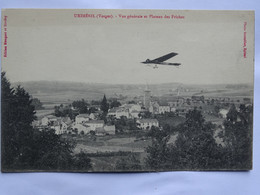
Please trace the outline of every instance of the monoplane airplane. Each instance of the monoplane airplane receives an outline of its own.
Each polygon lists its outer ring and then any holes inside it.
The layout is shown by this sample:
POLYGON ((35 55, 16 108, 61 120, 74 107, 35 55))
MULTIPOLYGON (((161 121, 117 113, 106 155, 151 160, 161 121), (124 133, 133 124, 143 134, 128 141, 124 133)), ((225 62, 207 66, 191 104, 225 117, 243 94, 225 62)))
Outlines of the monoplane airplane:
POLYGON ((140 63, 149 64, 147 65, 151 64, 155 64, 156 65, 152 68, 158 68, 157 64, 158 65, 166 65, 179 66, 182 64, 178 63, 168 63, 163 61, 165 61, 179 54, 173 52, 171 53, 170 53, 161 57, 157 58, 152 60, 148 59, 145 61, 140 63))

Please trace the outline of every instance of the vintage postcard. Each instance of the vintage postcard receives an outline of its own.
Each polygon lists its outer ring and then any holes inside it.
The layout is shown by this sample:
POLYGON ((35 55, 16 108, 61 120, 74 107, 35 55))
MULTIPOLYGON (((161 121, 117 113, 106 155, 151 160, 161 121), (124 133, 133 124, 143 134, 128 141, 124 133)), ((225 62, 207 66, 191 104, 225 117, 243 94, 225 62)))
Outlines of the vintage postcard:
POLYGON ((194 170, 252 170, 253 95, 254 90, 254 11, 127 10, 45 9, 4 9, 1 18, 2 29, 1 54, 2 59, 1 80, 1 160, 2 172, 61 171, 71 172, 132 172, 194 170))

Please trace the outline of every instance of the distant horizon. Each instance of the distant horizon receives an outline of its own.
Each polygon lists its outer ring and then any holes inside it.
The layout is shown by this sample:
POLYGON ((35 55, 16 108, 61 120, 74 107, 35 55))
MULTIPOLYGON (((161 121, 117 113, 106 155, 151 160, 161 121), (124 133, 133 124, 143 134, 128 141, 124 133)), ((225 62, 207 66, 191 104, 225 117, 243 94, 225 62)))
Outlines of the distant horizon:
MULTIPOLYGON (((27 81, 19 81, 11 82, 12 86, 13 84, 26 83, 37 83, 44 82, 61 83, 65 83, 82 84, 91 84, 108 85, 163 85, 172 84, 189 85, 204 85, 208 86, 217 85, 247 85, 254 86, 254 83, 217 83, 212 84, 210 83, 193 83, 175 82, 171 82, 153 83, 113 83, 95 82, 75 81, 63 80, 29 80, 27 81)), ((7 79, 9 80, 8 77, 7 79)))

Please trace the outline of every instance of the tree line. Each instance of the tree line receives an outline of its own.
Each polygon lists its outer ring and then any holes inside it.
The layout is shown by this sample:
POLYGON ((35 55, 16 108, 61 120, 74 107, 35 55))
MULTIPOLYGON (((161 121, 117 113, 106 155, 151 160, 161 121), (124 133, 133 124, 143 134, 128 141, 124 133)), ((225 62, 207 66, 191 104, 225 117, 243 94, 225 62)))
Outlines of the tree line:
POLYGON ((59 106, 55 106, 54 109, 54 115, 58 117, 70 117, 70 119, 74 120, 77 115, 82 114, 89 114, 97 112, 99 109, 99 107, 102 112, 100 115, 100 119, 105 119, 109 109, 113 109, 112 108, 121 106, 121 103, 115 99, 113 99, 107 100, 106 96, 104 95, 102 100, 92 100, 90 103, 84 99, 78 100, 73 101, 70 105, 66 105, 60 104, 59 106))
POLYGON ((90 159, 85 153, 73 154, 73 150, 75 146, 75 141, 63 138, 59 135, 55 134, 54 130, 48 129, 41 131, 32 127, 32 122, 36 119, 35 112, 35 108, 32 103, 32 99, 28 93, 20 86, 13 88, 5 75, 5 72, 1 72, 1 97, 2 95, 1 103, 2 107, 1 111, 2 129, 2 151, 1 160, 2 170, 6 172, 20 171, 41 170, 43 171, 48 170, 58 171, 59 170, 79 170, 83 171, 90 170, 92 166, 90 159))
POLYGON ((196 109, 192 110, 187 113, 185 122, 178 126, 178 134, 177 139, 174 144, 168 144, 170 137, 169 133, 166 130, 153 127, 149 133, 152 138, 152 145, 147 147, 146 152, 147 150, 148 155, 146 159, 146 164, 148 169, 157 170, 231 170, 247 170, 252 168, 252 142, 253 108, 251 105, 246 106, 242 104, 238 111, 233 104, 231 107, 223 124, 224 128, 219 135, 223 138, 224 146, 217 144, 214 138, 214 132, 217 126, 210 122, 206 122, 200 111, 196 109))

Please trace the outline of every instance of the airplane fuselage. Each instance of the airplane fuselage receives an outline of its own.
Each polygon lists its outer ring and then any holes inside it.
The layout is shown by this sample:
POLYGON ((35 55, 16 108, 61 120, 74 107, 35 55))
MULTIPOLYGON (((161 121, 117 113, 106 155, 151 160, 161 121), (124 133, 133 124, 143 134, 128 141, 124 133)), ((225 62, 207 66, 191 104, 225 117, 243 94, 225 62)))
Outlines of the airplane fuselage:
POLYGON ((151 61, 148 59, 145 61, 141 63, 147 64, 151 64, 162 65, 168 65, 179 66, 182 64, 180 63, 173 63, 161 62, 151 61))
POLYGON ((173 57, 179 54, 173 52, 171 53, 170 53, 161 57, 157 58, 152 60, 148 59, 145 61, 140 63, 147 64, 154 64, 156 65, 152 68, 158 68, 157 64, 158 65, 166 65, 179 66, 182 64, 178 63, 168 63, 163 61, 169 60, 168 59, 173 57))

